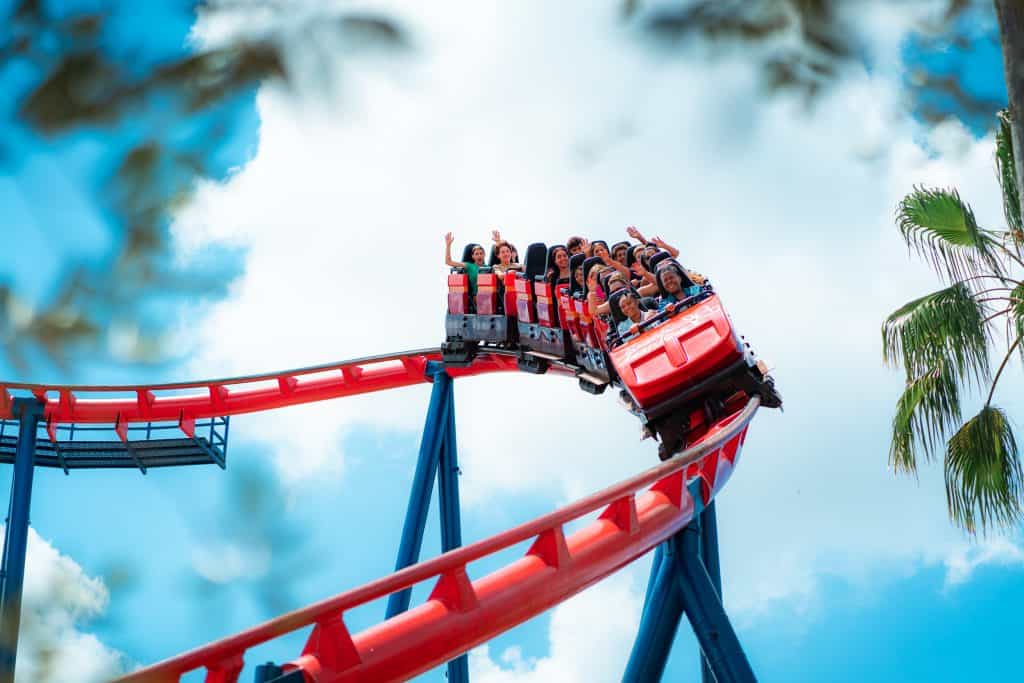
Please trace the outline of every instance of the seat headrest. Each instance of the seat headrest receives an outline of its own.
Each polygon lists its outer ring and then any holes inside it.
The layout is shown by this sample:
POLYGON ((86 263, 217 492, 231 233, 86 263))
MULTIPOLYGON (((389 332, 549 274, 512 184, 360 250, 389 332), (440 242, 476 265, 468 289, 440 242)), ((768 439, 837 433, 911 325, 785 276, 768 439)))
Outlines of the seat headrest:
POLYGON ((666 259, 671 259, 671 254, 664 250, 660 250, 649 258, 649 263, 650 265, 649 270, 654 270, 657 268, 658 264, 662 262, 666 259))
POLYGON ((626 296, 636 296, 630 290, 626 289, 627 290, 620 290, 611 295, 608 300, 609 306, 614 323, 617 325, 621 322, 627 319, 621 309, 620 303, 622 298, 626 296))
POLYGON ((571 276, 570 283, 570 295, 574 295, 578 291, 582 291, 582 287, 576 283, 574 274, 576 269, 582 265, 586 258, 586 257, 583 253, 573 255, 570 259, 570 272, 571 276))
POLYGON ((525 274, 528 279, 532 280, 539 276, 545 275, 547 268, 547 249, 545 243, 533 243, 528 246, 525 261, 525 274))
POLYGON ((599 257, 591 257, 585 259, 583 263, 584 282, 583 291, 585 296, 588 292, 587 285, 587 280, 592 269, 594 266, 604 263, 599 257))
POLYGON ((628 250, 630 246, 630 242, 626 241, 621 241, 612 245, 609 251, 613 255, 616 250, 623 247, 627 247, 627 259, 628 257, 628 250))

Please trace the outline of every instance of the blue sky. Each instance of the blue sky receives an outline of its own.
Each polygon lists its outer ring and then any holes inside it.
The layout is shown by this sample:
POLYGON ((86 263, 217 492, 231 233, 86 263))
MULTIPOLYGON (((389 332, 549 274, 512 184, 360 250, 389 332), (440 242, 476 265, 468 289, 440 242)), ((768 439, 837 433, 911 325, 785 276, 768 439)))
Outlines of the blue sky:
MULTIPOLYGON (((899 374, 881 367, 877 328, 887 312, 935 284, 924 266, 908 258, 891 222, 892 206, 916 182, 958 186, 989 225, 1001 221, 989 139, 979 127, 925 125, 906 104, 904 80, 916 59, 964 74, 984 93, 1000 93, 998 52, 915 48, 907 35, 920 8, 871 3, 853 19, 873 52, 872 70, 852 67, 810 112, 788 99, 761 100, 754 70, 742 56, 709 57, 696 48, 667 59, 614 22, 614 7, 480 4, 457 13, 428 13, 415 5, 381 4, 409 29, 415 49, 403 56, 333 51, 334 64, 323 70, 314 45, 294 45, 288 54, 299 82, 292 92, 269 85, 218 110, 234 133, 210 148, 209 176, 192 202, 169 222, 175 265, 224 271, 229 286, 209 297, 172 302, 159 310, 176 352, 166 366, 138 369, 82 363, 67 381, 141 381, 244 374, 437 343, 442 296, 441 234, 480 241, 496 226, 519 244, 581 232, 608 239, 629 223, 679 244, 696 268, 713 276, 738 327, 774 366, 788 410, 758 416, 738 470, 721 498, 720 521, 726 600, 755 670, 763 680, 1011 680, 1021 669, 1009 640, 1019 628, 1024 556, 1017 537, 971 544, 946 523, 940 471, 926 468, 919 482, 892 478, 886 468, 889 418, 901 385, 899 374)), ((293 608, 383 575, 393 563, 429 390, 420 388, 234 420, 228 470, 37 473, 32 521, 38 534, 88 576, 103 579, 111 597, 65 564, 90 620, 43 611, 80 657, 120 652, 128 663, 149 663, 270 617, 278 603, 293 608), (257 491, 266 524, 256 526, 239 513, 245 493, 257 491)), ((480 539, 653 464, 654 448, 636 441, 636 424, 607 397, 596 400, 557 380, 505 376, 457 383, 465 540, 480 539), (572 425, 577 447, 525 448, 532 434, 566 433, 572 425)), ((17 152, 0 171, 0 203, 16 247, 0 255, 0 272, 28 292, 45 298, 61 265, 82 258, 100 268, 114 251, 102 187, 112 151, 156 130, 186 147, 205 144, 202 121, 165 129, 159 108, 112 132, 91 130, 49 142, 11 124, 0 128, 0 144, 17 152)), ((502 637, 473 655, 474 680, 505 683, 550 680, 615 680, 625 661, 647 570, 645 559, 570 603, 502 637)), ((135 64, 174 56, 194 23, 188 6, 168 2, 135 31, 124 5, 115 5, 125 26, 103 37, 112 54, 135 64)), ((195 38, 212 44, 235 31, 259 33, 261 18, 202 19, 195 38)), ((678 637, 668 673, 694 679, 696 643, 685 629, 678 637)), ((292 637, 253 652, 248 661, 289 660, 302 644, 292 637)), ((350 615, 353 630, 379 619, 383 604, 350 615)), ((17 91, 21 71, 0 67, 0 88, 17 91)), ((430 520, 425 555, 438 550, 437 519, 430 520)), ((0 377, 19 376, 0 361, 0 377)))

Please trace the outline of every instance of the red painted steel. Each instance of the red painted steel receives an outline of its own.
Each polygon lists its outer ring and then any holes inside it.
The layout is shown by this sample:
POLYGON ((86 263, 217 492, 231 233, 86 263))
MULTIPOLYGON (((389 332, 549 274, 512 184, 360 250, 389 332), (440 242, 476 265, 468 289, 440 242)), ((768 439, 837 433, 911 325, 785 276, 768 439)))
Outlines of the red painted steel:
MULTIPOLYGON (((188 425, 199 419, 260 411, 430 382, 425 373, 427 362, 442 360, 438 349, 426 349, 261 375, 190 382, 133 386, 72 386, 0 382, 0 418, 11 418, 11 389, 29 392, 46 401, 44 418, 50 426, 65 423, 94 423, 122 425, 133 422, 154 422, 165 421, 188 425), (114 397, 88 398, 89 394, 120 394, 114 397)), ((515 353, 480 352, 471 367, 447 369, 453 378, 517 369, 515 353)), ((554 372, 572 374, 572 369, 556 364, 551 367, 554 372)))
POLYGON ((717 296, 713 295, 663 322, 643 332, 637 337, 610 351, 611 360, 621 379, 641 408, 647 408, 740 359, 743 355, 740 343, 717 296))
MULTIPOLYGON (((559 510, 489 538, 452 551, 347 592, 284 615, 243 632, 119 678, 120 683, 163 683, 180 680, 182 674, 206 667, 206 682, 236 683, 245 650, 308 625, 316 625, 301 656, 285 668, 303 670, 306 680, 321 683, 348 681, 386 681, 407 679, 442 663, 548 609, 626 565, 683 527, 692 517, 696 508, 685 484, 685 469, 709 456, 719 460, 735 460, 749 424, 760 403, 755 396, 743 408, 714 424, 699 442, 671 460, 559 510), (429 599, 422 605, 351 637, 343 622, 345 611, 429 579, 438 579, 429 599), (466 574, 467 564, 532 538, 533 543, 526 556, 474 582, 466 574), (602 508, 599 519, 565 539, 563 525, 602 508)), ((715 468, 698 467, 702 478, 710 477, 705 490, 716 490, 715 468)))

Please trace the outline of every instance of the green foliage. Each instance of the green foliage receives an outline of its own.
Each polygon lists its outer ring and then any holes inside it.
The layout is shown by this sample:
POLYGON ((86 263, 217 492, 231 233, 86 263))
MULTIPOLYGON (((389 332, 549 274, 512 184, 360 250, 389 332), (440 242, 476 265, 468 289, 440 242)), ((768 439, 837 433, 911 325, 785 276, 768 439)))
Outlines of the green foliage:
MULTIPOLYGON (((1007 342, 1011 338, 1017 338, 1024 337, 1024 283, 1020 283, 1013 288, 1010 293, 1011 302, 1008 308, 1007 327, 1007 342)), ((1024 362, 1024 345, 1020 345, 1021 358, 1024 362)))
POLYGON ((883 356, 886 363, 895 364, 898 359, 906 369, 909 378, 923 376, 942 365, 954 379, 971 381, 979 384, 989 376, 989 368, 987 346, 989 340, 984 322, 986 310, 984 306, 962 282, 910 302, 891 314, 882 326, 883 356))
POLYGON ((998 243, 990 233, 980 228, 969 205, 962 201, 956 190, 929 189, 918 187, 898 204, 896 214, 898 228, 909 247, 930 263, 939 274, 947 276, 953 282, 989 271, 997 275, 1001 274, 1002 266, 996 254, 998 243))
MULTIPOLYGON (((697 36, 715 44, 728 44, 745 49, 761 70, 765 85, 770 91, 790 91, 799 93, 811 100, 837 79, 844 68, 860 63, 864 55, 857 23, 848 20, 849 12, 840 0, 683 0, 651 2, 640 0, 622 0, 622 17, 636 23, 644 35, 664 44, 677 45, 697 36)), ((954 97, 958 105, 976 114, 980 109, 990 113, 994 104, 965 91, 956 79, 940 74, 923 72, 916 74, 920 89, 940 90, 954 97)), ((969 8, 970 0, 947 0, 945 12, 921 26, 922 33, 949 39, 950 29, 955 27, 957 18, 969 8)), ((941 112, 943 118, 950 112, 941 112)))
POLYGON ((1024 226, 1022 226, 1014 153, 1012 143, 1012 135, 1008 110, 1001 110, 998 115, 999 125, 996 132, 996 152, 997 174, 1002 190, 1004 214, 1008 225, 1011 239, 1019 254, 1021 246, 1024 241, 1024 226))
MULTIPOLYGON (((8 94, 14 123, 39 136, 34 145, 61 144, 63 136, 95 131, 97 144, 104 145, 103 133, 110 132, 113 143, 100 149, 109 177, 101 179, 93 201, 98 212, 108 217, 116 251, 104 265, 86 269, 78 263, 63 263, 44 300, 35 300, 0 283, 0 350, 21 373, 41 355, 65 372, 78 354, 130 362, 159 361, 164 350, 158 322, 145 320, 145 303, 166 296, 216 295, 223 287, 217 278, 176 271, 169 253, 169 215, 191 196, 197 180, 222 173, 211 168, 210 151, 231 134, 228 122, 203 128, 201 144, 185 144, 179 122, 199 119, 270 78, 289 87, 295 78, 287 69, 286 52, 297 45, 315 46, 324 65, 360 50, 398 51, 409 46, 406 32, 388 16, 363 10, 349 9, 296 13, 292 3, 263 0, 241 3, 201 3, 196 11, 211 19, 238 12, 237 25, 249 26, 257 17, 270 15, 269 27, 257 34, 211 46, 198 46, 145 69, 102 46, 102 37, 113 16, 105 6, 58 10, 36 0, 23 0, 9 10, 0 10, 0 63, 29 64, 37 80, 22 83, 20 91, 8 94), (115 339, 112 330, 128 330, 115 339)), ((41 226, 55 238, 70 226, 41 226)), ((0 163, 14 163, 0 140, 0 163)))
POLYGON ((1009 527, 1020 522, 1024 476, 1018 456, 1018 449, 1009 420, 1003 411, 994 406, 986 405, 976 416, 965 422, 958 432, 949 440, 945 460, 945 475, 947 502, 951 518, 961 527, 972 533, 980 529, 983 533, 993 527, 1009 527))
POLYGON ((940 449, 946 434, 954 428, 961 419, 961 411, 958 384, 948 365, 942 364, 935 369, 927 371, 910 381, 897 403, 896 413, 893 420, 893 435, 890 448, 889 463, 898 472, 915 474, 917 470, 917 456, 921 455, 929 462, 940 449))
POLYGON ((932 461, 946 438, 944 463, 947 504, 951 521, 971 534, 1019 524, 1024 506, 1024 479, 1012 426, 1004 412, 991 404, 995 391, 1008 362, 1019 348, 1024 361, 1024 282, 1019 276, 1010 277, 1008 269, 1020 266, 1021 224, 1013 143, 1006 112, 999 113, 1000 127, 996 137, 996 159, 1008 229, 992 232, 979 227, 971 210, 955 190, 915 189, 897 206, 897 225, 908 246, 929 261, 939 275, 954 280, 950 286, 910 302, 891 314, 882 327, 883 357, 887 364, 904 366, 908 383, 896 406, 889 462, 896 472, 916 474, 919 456, 932 461), (993 377, 989 366, 990 327, 1001 317, 1005 324, 1007 349, 993 377), (987 395, 980 413, 963 423, 961 415, 961 392, 965 387, 987 388, 987 395), (989 315, 986 302, 998 302, 1000 309, 989 315))

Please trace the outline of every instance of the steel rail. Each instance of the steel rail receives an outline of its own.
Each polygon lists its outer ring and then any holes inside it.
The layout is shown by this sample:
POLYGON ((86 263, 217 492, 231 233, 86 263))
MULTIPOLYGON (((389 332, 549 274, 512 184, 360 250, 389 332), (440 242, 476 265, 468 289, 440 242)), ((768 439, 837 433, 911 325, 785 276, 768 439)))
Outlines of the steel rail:
MULTIPOLYGON (((441 360, 441 349, 433 348, 386 354, 263 374, 184 382, 130 385, 57 385, 0 381, 0 419, 11 417, 12 397, 9 390, 27 391, 45 403, 44 420, 51 428, 56 424, 77 423, 188 422, 201 419, 254 412, 431 382, 425 371, 427 362, 441 360), (118 397, 88 398, 89 393, 118 393, 118 397), (199 390, 188 394, 160 394, 190 389, 199 390)), ((503 349, 485 349, 480 352, 469 367, 448 369, 448 374, 455 378, 517 369, 517 352, 503 349)), ((576 374, 575 368, 563 362, 552 362, 550 368, 558 374, 576 374)))
MULTIPOLYGON (((550 608, 647 552, 687 524, 697 510, 687 487, 687 468, 732 444, 735 459, 749 423, 761 403, 755 396, 742 409, 715 424, 703 440, 668 461, 544 516, 319 602, 274 618, 237 634, 139 670, 118 679, 119 683, 165 683, 179 680, 181 675, 205 666, 209 683, 234 683, 240 673, 245 650, 305 626, 316 625, 302 656, 289 666, 301 669, 319 681, 397 680, 416 675, 550 608), (437 576, 438 582, 426 604, 351 637, 342 621, 343 612, 437 576), (534 542, 526 557, 474 582, 465 573, 467 564, 533 538, 534 542), (565 539, 563 525, 604 507, 601 518, 565 539), (419 660, 395 656, 398 651, 418 648, 426 654, 419 660), (515 613, 494 621, 497 605, 504 609, 515 603, 515 613), (526 600, 532 592, 545 598, 526 600), (491 615, 482 613, 488 599, 491 615), (637 490, 652 486, 638 498, 637 490), (448 628, 439 628, 447 620, 452 622, 448 628)), ((705 506, 721 483, 711 480, 697 491, 705 506)))

